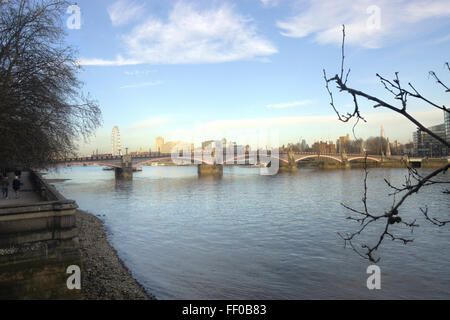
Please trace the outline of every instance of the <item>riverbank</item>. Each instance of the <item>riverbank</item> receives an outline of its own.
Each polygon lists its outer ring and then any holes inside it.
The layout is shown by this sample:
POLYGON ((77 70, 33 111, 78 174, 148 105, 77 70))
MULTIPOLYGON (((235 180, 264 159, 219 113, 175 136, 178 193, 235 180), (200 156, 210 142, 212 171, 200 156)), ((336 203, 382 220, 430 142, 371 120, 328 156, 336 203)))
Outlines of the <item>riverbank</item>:
POLYGON ((126 267, 120 259, 115 249, 108 243, 103 223, 100 219, 88 213, 78 210, 76 214, 76 224, 78 229, 82 266, 81 270, 82 280, 82 292, 84 299, 89 300, 153 300, 156 298, 146 293, 142 286, 134 279, 131 273, 126 267))

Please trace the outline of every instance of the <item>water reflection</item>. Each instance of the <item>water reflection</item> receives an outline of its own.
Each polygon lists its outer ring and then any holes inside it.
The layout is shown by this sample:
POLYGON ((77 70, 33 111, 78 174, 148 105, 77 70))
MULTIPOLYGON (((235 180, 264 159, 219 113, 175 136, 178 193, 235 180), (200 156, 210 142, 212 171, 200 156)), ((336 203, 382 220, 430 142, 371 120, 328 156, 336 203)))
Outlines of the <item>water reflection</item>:
POLYGON ((111 183, 111 185, 114 185, 114 189, 113 190, 117 193, 119 193, 123 195, 128 199, 133 190, 133 182, 132 180, 114 179, 111 183))

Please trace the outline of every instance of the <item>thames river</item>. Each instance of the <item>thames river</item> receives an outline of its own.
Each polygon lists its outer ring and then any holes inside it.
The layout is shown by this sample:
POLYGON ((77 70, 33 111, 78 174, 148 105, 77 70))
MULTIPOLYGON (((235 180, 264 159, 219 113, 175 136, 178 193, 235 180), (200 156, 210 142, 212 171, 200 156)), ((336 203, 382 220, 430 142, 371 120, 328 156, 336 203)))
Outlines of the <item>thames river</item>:
MULTIPOLYGON (((439 228, 428 223, 421 217, 419 208, 428 205, 430 215, 448 220, 450 213, 450 197, 440 192, 442 185, 435 185, 410 198, 402 208, 400 215, 405 219, 416 219, 420 227, 412 233, 404 227, 396 225, 392 231, 398 230, 402 235, 414 238, 414 242, 407 245, 387 240, 380 251, 381 290, 368 290, 366 285, 369 262, 345 246, 337 232, 356 231, 357 224, 346 219, 348 212, 340 202, 360 209, 363 190, 363 169, 335 170, 301 169, 295 174, 282 174, 275 176, 260 176, 258 168, 225 167, 222 179, 197 178, 197 167, 144 167, 142 172, 134 173, 133 181, 115 181, 114 171, 103 171, 98 167, 71 167, 49 172, 45 178, 71 179, 54 185, 68 198, 76 200, 80 208, 97 216, 104 221, 109 240, 133 275, 147 290, 159 299, 362 299, 380 298, 385 299, 450 299, 450 226, 439 228)), ((369 207, 381 215, 393 202, 383 178, 398 184, 404 182, 405 169, 371 169, 369 173, 369 207)), ((377 230, 370 230, 362 236, 371 243, 378 239, 377 230)))

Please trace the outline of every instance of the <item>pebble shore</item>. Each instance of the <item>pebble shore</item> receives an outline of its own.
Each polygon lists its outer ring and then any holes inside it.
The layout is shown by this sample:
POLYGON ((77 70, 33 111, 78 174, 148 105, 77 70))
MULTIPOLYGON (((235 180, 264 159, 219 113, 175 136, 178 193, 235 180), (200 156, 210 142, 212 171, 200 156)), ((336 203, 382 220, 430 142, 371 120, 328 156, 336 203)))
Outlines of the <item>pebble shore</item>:
POLYGON ((107 240, 103 224, 100 219, 92 215, 78 210, 76 214, 76 221, 79 233, 79 237, 82 265, 82 293, 85 300, 155 300, 155 297, 147 293, 143 288, 133 277, 130 272, 119 258, 115 249, 111 247, 107 240))

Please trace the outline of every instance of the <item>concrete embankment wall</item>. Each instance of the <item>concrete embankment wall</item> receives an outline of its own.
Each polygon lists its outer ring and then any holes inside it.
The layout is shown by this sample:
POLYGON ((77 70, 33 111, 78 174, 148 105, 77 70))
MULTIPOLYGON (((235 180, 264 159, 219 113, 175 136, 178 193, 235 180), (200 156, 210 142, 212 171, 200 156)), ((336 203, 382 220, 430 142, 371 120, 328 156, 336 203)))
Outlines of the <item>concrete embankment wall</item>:
POLYGON ((77 205, 74 201, 65 199, 54 187, 50 185, 37 173, 31 172, 30 177, 34 191, 40 194, 42 201, 34 203, 25 203, 20 205, 0 206, 0 299, 77 299, 81 297, 79 290, 69 290, 66 285, 67 279, 70 275, 66 273, 67 268, 72 265, 81 266, 78 238, 78 233, 75 222, 75 212, 77 205))
MULTIPOLYGON (((365 165, 364 160, 349 161, 344 163, 336 161, 331 159, 320 159, 320 160, 301 162, 297 165, 300 167, 318 167, 324 169, 339 169, 360 168, 364 168, 365 166, 368 168, 406 168, 411 164, 404 160, 400 159, 384 159, 381 161, 376 161, 369 159, 365 165)), ((441 165, 436 165, 437 168, 443 165, 442 159, 435 162, 437 163, 441 163, 441 165)), ((427 166, 427 164, 424 165, 427 166)))
POLYGON ((448 164, 449 163, 449 159, 423 159, 421 163, 421 168, 439 168, 444 166, 448 164))

